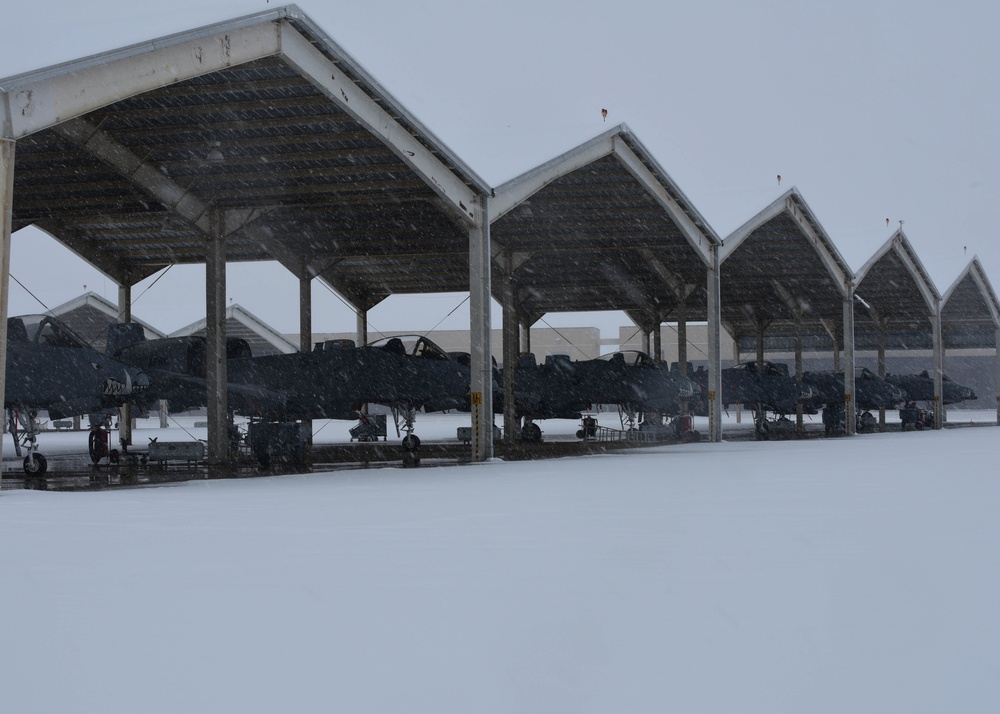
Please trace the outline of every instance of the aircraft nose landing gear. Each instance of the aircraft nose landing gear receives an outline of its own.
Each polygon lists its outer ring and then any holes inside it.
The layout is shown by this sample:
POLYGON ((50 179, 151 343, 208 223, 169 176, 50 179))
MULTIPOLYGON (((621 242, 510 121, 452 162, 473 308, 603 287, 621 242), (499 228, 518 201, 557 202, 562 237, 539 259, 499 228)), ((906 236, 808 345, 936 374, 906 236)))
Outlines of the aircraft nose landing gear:
POLYGON ((10 412, 10 429, 13 439, 16 455, 20 458, 23 447, 26 452, 23 463, 23 469, 26 477, 43 477, 47 471, 47 460, 42 454, 38 453, 36 412, 22 406, 21 408, 10 412), (19 423, 22 428, 18 428, 19 423))

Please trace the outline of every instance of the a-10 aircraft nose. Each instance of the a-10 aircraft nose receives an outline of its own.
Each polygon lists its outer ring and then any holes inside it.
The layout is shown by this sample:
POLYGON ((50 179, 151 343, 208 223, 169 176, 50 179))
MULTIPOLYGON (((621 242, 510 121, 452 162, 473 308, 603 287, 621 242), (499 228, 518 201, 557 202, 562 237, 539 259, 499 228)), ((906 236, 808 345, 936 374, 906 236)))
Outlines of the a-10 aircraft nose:
POLYGON ((136 395, 146 390, 149 386, 149 377, 142 370, 130 368, 122 368, 122 377, 107 376, 104 380, 102 391, 103 397, 115 399, 136 395))
POLYGON ((678 395, 683 398, 692 397, 701 393, 700 385, 695 382, 688 380, 686 380, 680 387, 678 391, 678 395))
POLYGON ((144 372, 140 370, 133 370, 131 380, 133 387, 133 393, 138 393, 147 389, 150 385, 150 381, 148 375, 144 372))

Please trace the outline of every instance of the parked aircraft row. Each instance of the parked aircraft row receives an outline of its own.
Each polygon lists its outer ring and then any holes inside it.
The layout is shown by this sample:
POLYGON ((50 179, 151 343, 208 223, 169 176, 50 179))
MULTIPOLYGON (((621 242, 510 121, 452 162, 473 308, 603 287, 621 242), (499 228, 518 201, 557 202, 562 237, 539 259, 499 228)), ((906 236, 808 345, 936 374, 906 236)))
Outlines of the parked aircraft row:
MULTIPOLYGON (((756 362, 747 362, 722 370, 722 403, 726 408, 735 403, 751 409, 758 438, 766 438, 774 428, 790 428, 790 415, 795 415, 801 406, 803 413, 814 414, 822 410, 825 429, 829 433, 843 428, 845 403, 844 371, 804 372, 801 381, 790 375, 787 365, 766 361, 761 366, 756 362)), ((884 379, 863 367, 855 376, 854 407, 858 413, 859 431, 871 430, 877 423, 872 411, 901 408, 901 419, 905 428, 910 421, 918 428, 930 422, 917 414, 916 402, 931 403, 934 398, 934 380, 926 371, 917 375, 887 375, 884 379)), ((953 382, 945 376, 943 382, 942 404, 947 405, 978 398, 971 388, 953 382)), ((707 372, 699 370, 693 375, 703 388, 707 383, 707 372)), ((707 404, 701 403, 702 414, 707 410, 707 404)))
MULTIPOLYGON (((448 353, 423 336, 400 336, 357 347, 350 341, 321 342, 312 352, 253 357, 245 340, 231 339, 227 346, 227 388, 230 411, 251 418, 251 428, 324 418, 353 419, 364 403, 390 406, 406 448, 416 449, 420 440, 413 432, 416 412, 468 409, 471 377, 467 354, 448 353)), ((175 411, 208 404, 204 339, 198 336, 147 340, 139 324, 112 324, 105 354, 93 349, 56 318, 39 314, 9 318, 5 400, 19 458, 23 448, 25 473, 43 475, 48 465, 37 449, 34 412, 46 408, 52 418, 112 411, 127 403, 146 409, 165 399, 175 411)), ((702 369, 685 376, 634 350, 580 362, 552 356, 539 365, 532 355, 522 355, 514 379, 515 414, 523 423, 520 435, 523 441, 538 441, 542 435, 535 419, 577 418, 597 404, 617 404, 624 429, 662 427, 664 420, 704 408, 708 374, 702 369)), ((789 375, 786 365, 749 362, 722 371, 722 404, 743 404, 753 411, 758 434, 762 436, 798 408, 835 414, 844 402, 843 373, 805 373, 802 382, 789 375)), ((933 399, 933 381, 927 374, 883 379, 864 369, 856 379, 856 407, 863 411, 933 399)), ((946 380, 944 404, 975 398, 971 390, 946 380)), ((271 457, 269 437, 250 442, 262 464, 271 457)), ((502 370, 494 371, 495 406, 502 412, 502 370)))

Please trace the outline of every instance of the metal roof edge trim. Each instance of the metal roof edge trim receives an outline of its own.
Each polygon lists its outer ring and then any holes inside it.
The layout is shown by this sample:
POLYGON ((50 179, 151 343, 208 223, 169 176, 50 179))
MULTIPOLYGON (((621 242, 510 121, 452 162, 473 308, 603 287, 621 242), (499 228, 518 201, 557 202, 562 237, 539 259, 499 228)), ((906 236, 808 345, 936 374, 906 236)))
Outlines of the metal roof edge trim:
POLYGON ((718 247, 722 247, 722 240, 712 226, 697 209, 678 184, 663 167, 638 137, 625 123, 618 125, 621 129, 619 136, 624 142, 643 162, 647 164, 653 174, 674 194, 674 198, 707 238, 718 247))
POLYGON ((227 31, 241 29, 265 23, 287 21, 298 30, 305 30, 323 51, 345 66, 354 75, 365 90, 392 108, 428 148, 440 153, 450 166, 470 188, 484 196, 489 193, 489 185, 422 123, 397 99, 372 77, 364 67, 338 44, 295 4, 285 6, 139 42, 134 44, 5 78, 0 79, 0 91, 6 96, 20 87, 87 70, 112 62, 133 58, 151 50, 162 49, 227 31))
POLYGON ((944 294, 941 300, 941 310, 942 314, 952 295, 959 285, 968 277, 972 277, 974 282, 977 286, 991 309, 994 322, 1000 327, 1000 302, 977 256, 974 256, 969 263, 944 294))
POLYGON ((784 212, 790 200, 799 207, 831 258, 843 274, 845 281, 856 282, 854 274, 811 208, 797 188, 793 186, 738 228, 723 241, 723 246, 720 252, 720 264, 725 262, 753 232, 770 220, 784 212))
POLYGON ((402 118, 404 122, 434 150, 440 152, 463 175, 462 179, 483 196, 489 195, 490 185, 407 109, 405 105, 393 95, 358 61, 316 23, 295 5, 290 5, 285 8, 291 11, 285 16, 296 29, 304 29, 331 55, 349 70, 365 89, 393 108, 402 118))
POLYGON ((926 289, 930 293, 924 298, 931 297, 937 304, 936 310, 940 309, 941 295, 901 229, 897 229, 893 234, 875 253, 855 275, 855 287, 859 287, 875 264, 891 252, 898 252, 903 262, 912 267, 911 271, 921 293, 926 289))
POLYGON ((276 21, 289 17, 298 17, 300 12, 296 4, 282 7, 211 24, 204 26, 138 42, 124 47, 118 48, 0 79, 0 91, 7 93, 24 85, 91 68, 110 62, 134 57, 151 49, 159 49, 215 34, 221 30, 240 29, 262 23, 276 21))
MULTIPOLYGON (((619 134, 627 125, 620 124, 612 128, 526 171, 493 188, 493 194, 498 195, 514 190, 517 186, 570 161, 581 154, 604 142, 608 142, 611 138, 619 134)), ((556 177, 564 175, 569 172, 562 172, 556 177)), ((611 151, 610 143, 608 154, 611 151)))
POLYGON ((739 227, 723 240, 718 260, 722 264, 731 255, 754 230, 781 213, 784 209, 787 200, 795 190, 794 186, 782 194, 739 227))

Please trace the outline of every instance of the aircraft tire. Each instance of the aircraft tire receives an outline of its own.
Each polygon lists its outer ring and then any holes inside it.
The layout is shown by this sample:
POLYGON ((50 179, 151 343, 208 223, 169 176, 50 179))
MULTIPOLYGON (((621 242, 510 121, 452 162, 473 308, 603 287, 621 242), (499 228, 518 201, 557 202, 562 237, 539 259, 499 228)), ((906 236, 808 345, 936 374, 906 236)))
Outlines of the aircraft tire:
POLYGON ((33 457, 24 457, 23 466, 24 471, 27 476, 38 477, 44 476, 47 471, 47 459, 41 454, 36 453, 33 457))
POLYGON ((108 449, 106 441, 104 439, 104 433, 97 431, 90 431, 88 442, 89 453, 94 464, 96 464, 104 457, 108 455, 108 449))
POLYGON ((536 443, 541 441, 541 429, 537 424, 533 423, 524 426, 521 431, 521 440, 527 442, 536 443))
POLYGON ((403 438, 402 443, 403 447, 409 451, 415 451, 419 448, 420 442, 420 438, 413 434, 409 434, 403 438))

